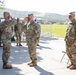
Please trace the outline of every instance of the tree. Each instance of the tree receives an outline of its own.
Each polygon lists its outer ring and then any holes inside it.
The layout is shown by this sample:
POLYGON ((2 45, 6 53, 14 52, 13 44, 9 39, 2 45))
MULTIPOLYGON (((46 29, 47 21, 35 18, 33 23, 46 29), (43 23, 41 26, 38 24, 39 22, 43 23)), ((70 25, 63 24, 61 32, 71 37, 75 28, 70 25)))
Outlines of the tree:
POLYGON ((0 9, 3 9, 4 3, 4 1, 0 0, 0 9))

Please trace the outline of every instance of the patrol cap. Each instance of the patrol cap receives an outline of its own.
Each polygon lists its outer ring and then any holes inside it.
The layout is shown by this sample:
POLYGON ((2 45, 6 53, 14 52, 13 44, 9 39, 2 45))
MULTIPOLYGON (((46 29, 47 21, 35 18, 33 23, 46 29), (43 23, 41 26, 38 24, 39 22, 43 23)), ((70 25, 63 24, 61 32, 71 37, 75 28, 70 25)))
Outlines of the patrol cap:
POLYGON ((28 14, 28 18, 30 16, 33 16, 33 14, 28 14))
POLYGON ((71 15, 75 15, 75 14, 74 10, 73 12, 68 13, 71 15))
POLYGON ((10 14, 9 12, 3 12, 3 15, 7 14, 11 15, 10 14))

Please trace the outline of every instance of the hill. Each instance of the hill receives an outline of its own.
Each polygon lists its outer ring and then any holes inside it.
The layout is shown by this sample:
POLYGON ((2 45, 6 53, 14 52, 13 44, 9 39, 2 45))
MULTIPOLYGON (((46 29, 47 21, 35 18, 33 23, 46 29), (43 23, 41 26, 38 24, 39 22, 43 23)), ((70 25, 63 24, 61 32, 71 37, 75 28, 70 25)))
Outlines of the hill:
POLYGON ((66 15, 62 15, 54 13, 47 13, 43 14, 39 12, 31 11, 19 11, 6 8, 2 10, 0 10, 0 17, 2 17, 3 12, 6 11, 10 12, 13 17, 18 18, 16 17, 22 18, 26 17, 29 13, 33 13, 36 18, 40 18, 44 21, 48 20, 49 21, 61 22, 65 22, 68 18, 68 16, 66 15))
POLYGON ((13 17, 17 17, 21 18, 26 16, 30 13, 36 14, 34 15, 41 14, 39 12, 29 11, 19 11, 6 8, 2 10, 0 10, 0 17, 2 17, 3 12, 6 11, 10 12, 10 13, 13 17))
POLYGON ((49 20, 59 22, 63 22, 64 21, 65 22, 68 18, 68 16, 66 15, 62 15, 54 13, 45 13, 45 14, 42 18, 45 20, 49 20))

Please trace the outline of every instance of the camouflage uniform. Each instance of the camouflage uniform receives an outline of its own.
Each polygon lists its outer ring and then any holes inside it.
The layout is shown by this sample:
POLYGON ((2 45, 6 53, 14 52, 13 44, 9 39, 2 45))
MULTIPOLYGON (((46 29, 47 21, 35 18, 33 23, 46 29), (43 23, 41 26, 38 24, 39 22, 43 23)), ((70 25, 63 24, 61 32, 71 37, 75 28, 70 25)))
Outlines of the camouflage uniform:
POLYGON ((36 50, 36 42, 38 39, 40 35, 40 31, 39 24, 34 21, 33 22, 28 25, 28 24, 23 27, 24 28, 26 29, 26 39, 28 47, 28 51, 29 51, 30 58, 32 61, 33 62, 37 63, 36 50))
POLYGON ((39 30, 39 26, 37 22, 36 24, 34 20, 32 23, 28 25, 26 33, 26 38, 29 52, 30 58, 33 62, 36 62, 37 61, 36 54, 36 42, 39 37, 40 31, 39 30))
POLYGON ((2 32, 2 36, 1 37, 3 45, 3 54, 2 55, 3 65, 6 65, 8 62, 9 56, 10 58, 10 54, 11 50, 10 52, 11 44, 11 39, 12 35, 11 28, 12 25, 16 24, 16 22, 13 18, 12 20, 7 20, 3 21, 0 25, 0 29, 2 32))
POLYGON ((21 34, 22 30, 21 32, 22 26, 21 28, 21 23, 17 23, 14 27, 15 35, 16 33, 16 38, 17 46, 20 45, 18 46, 22 46, 21 43, 21 34))
POLYGON ((76 66, 76 45, 73 43, 76 42, 76 20, 74 20, 73 22, 72 20, 72 24, 71 22, 67 29, 65 38, 66 42, 66 52, 69 58, 72 65, 76 66))

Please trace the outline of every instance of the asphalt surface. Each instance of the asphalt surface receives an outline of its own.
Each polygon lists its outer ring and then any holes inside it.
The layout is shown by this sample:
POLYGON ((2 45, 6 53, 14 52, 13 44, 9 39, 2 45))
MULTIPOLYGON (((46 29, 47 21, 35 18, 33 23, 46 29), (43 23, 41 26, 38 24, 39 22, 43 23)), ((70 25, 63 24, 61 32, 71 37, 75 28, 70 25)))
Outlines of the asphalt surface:
POLYGON ((27 64, 30 60, 29 56, 26 42, 22 42, 22 45, 24 46, 18 46, 17 48, 16 43, 12 43, 11 54, 9 61, 9 64, 12 64, 13 68, 14 69, 9 69, 7 70, 8 69, 3 69, 2 66, 2 47, 0 47, 0 75, 76 75, 76 70, 71 70, 65 67, 70 63, 70 61, 67 65, 68 58, 66 54, 64 58, 61 63, 61 61, 60 61, 64 53, 61 52, 64 51, 65 51, 65 44, 64 39, 55 37, 54 38, 50 37, 49 38, 45 37, 43 38, 41 38, 40 41, 40 46, 37 47, 37 54, 38 66, 34 67, 29 67, 27 64))

